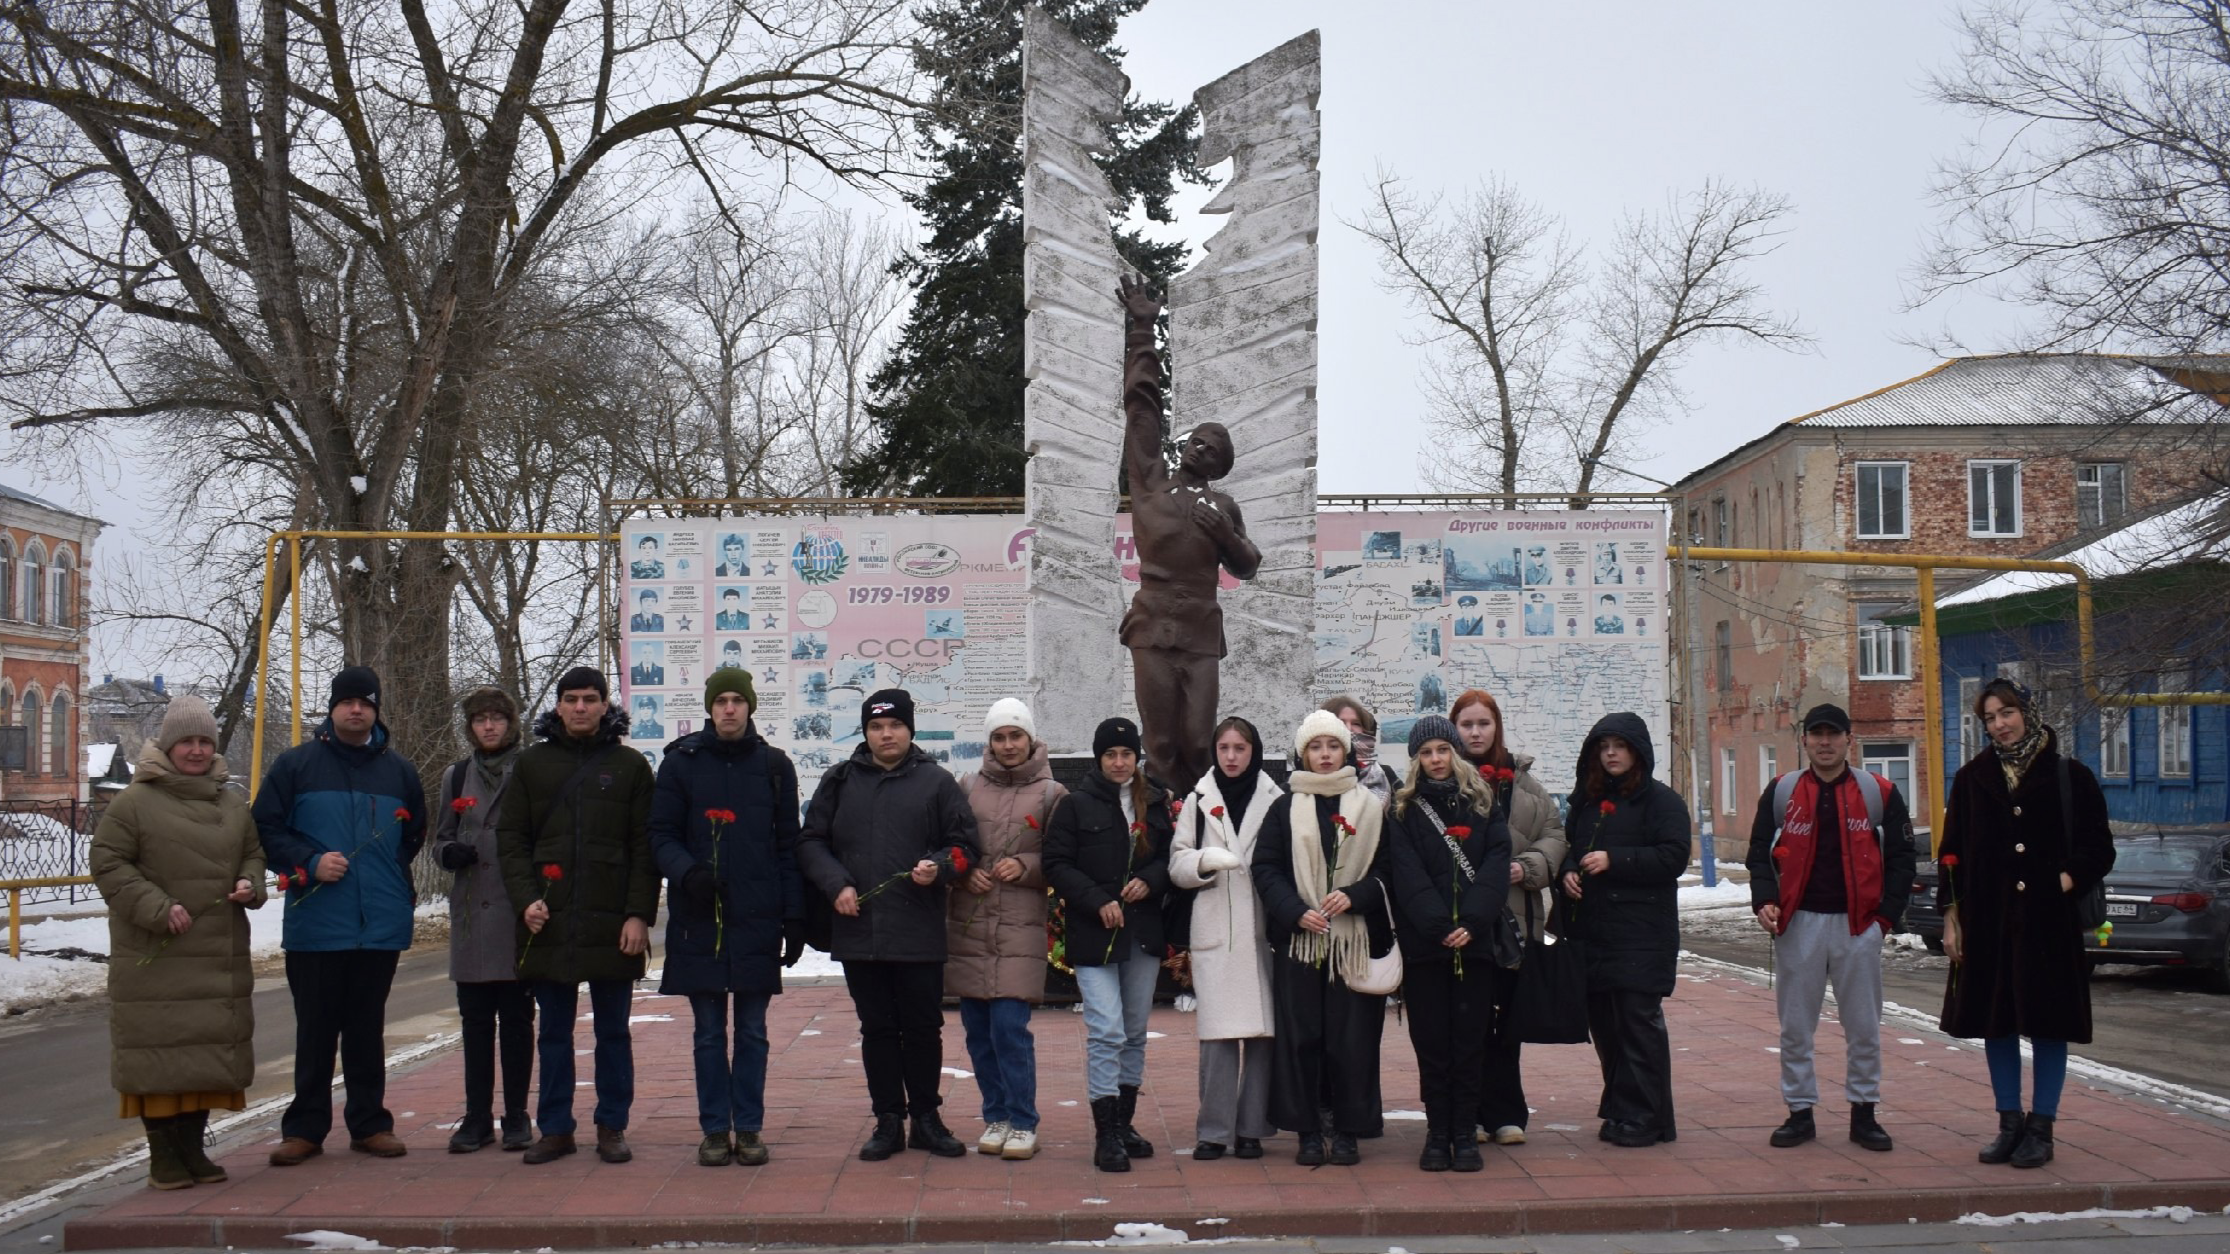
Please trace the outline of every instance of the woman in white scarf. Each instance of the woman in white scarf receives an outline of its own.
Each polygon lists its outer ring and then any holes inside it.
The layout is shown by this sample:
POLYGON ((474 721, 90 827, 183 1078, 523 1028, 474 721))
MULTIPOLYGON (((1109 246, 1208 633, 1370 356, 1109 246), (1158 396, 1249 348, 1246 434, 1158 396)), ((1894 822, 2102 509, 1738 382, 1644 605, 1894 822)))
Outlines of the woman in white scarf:
POLYGON ((1275 1126, 1301 1134, 1296 1163, 1350 1165, 1360 1160, 1357 1138, 1378 1137, 1383 1129, 1378 1063, 1386 997, 1355 992, 1349 984, 1361 977, 1371 956, 1385 954, 1394 945, 1383 884, 1387 851, 1381 838, 1384 804, 1357 783, 1354 767, 1346 765, 1350 736, 1338 717, 1318 710, 1305 717, 1293 740, 1299 768, 1287 780, 1293 794, 1273 804, 1256 841, 1251 868, 1276 956, 1272 974, 1275 1017, 1270 1117, 1275 1126))

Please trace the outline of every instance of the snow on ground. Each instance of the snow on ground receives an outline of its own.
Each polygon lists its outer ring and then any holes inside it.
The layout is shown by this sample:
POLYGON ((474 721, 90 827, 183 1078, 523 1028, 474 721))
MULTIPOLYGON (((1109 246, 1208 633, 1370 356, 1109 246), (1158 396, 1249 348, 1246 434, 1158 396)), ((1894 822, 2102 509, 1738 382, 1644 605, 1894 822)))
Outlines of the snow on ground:
POLYGON ((1964 1225, 1999 1227, 2061 1221, 2107 1219, 2167 1219, 2178 1224, 2190 1222, 2195 1213, 2190 1206, 2159 1206, 2138 1210, 2121 1210, 2097 1208, 2065 1212, 2018 1212, 2002 1215, 1975 1212, 1960 1216, 1953 1222, 1964 1225))
MULTIPOLYGON (((13 962, 0 953, 0 1013, 24 1007, 105 994, 108 967, 105 959, 109 951, 108 919, 104 912, 43 918, 22 927, 23 958, 13 962)), ((251 954, 259 958, 279 953, 283 930, 284 903, 275 899, 261 909, 247 912, 251 930, 251 954)))
POLYGON ((1750 889, 1747 881, 1738 882, 1721 876, 1715 886, 1705 887, 1698 876, 1683 876, 1678 891, 1679 908, 1683 914, 1731 909, 1735 909, 1747 914, 1750 907, 1750 889))

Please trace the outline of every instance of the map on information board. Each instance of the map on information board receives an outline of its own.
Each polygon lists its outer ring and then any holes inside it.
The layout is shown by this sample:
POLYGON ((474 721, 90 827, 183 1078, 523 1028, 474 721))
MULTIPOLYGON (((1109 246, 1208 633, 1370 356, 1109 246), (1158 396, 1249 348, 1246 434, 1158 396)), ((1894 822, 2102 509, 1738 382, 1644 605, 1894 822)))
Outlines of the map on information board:
POLYGON ((1348 693, 1372 708, 1380 723, 1381 758, 1398 768, 1406 762, 1406 737, 1417 716, 1445 712, 1458 693, 1476 686, 1494 694, 1506 717, 1505 744, 1536 757, 1534 775, 1557 796, 1569 789, 1584 735, 1604 712, 1634 710, 1650 725, 1661 765, 1669 749, 1666 634, 1669 603, 1664 517, 1656 512, 1551 512, 1320 513, 1316 651, 1318 694, 1348 693))
POLYGON ((819 775, 860 744, 860 707, 877 688, 904 687, 916 698, 916 744, 958 773, 975 768, 983 755, 982 720, 992 700, 1021 691, 1025 665, 1027 548, 1021 520, 1010 516, 919 515, 891 517, 766 516, 724 519, 634 519, 622 524, 622 699, 632 721, 628 742, 656 764, 667 743, 704 727, 703 686, 709 670, 736 666, 751 671, 758 699, 753 719, 765 739, 790 753, 808 795, 819 775))

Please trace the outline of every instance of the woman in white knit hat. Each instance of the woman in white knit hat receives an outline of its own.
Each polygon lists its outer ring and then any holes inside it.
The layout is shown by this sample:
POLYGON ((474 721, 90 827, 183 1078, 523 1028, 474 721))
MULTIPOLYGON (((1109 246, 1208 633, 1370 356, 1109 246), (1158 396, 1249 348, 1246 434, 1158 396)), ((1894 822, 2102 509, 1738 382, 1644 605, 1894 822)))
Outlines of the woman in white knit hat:
POLYGON ((1387 848, 1381 834, 1385 806, 1356 780, 1347 728, 1336 716, 1320 710, 1306 716, 1293 738, 1298 768, 1287 779, 1292 795, 1273 804, 1256 841, 1251 866, 1275 957, 1272 980, 1275 1015, 1270 1119, 1277 1127, 1301 1134, 1296 1163, 1350 1165, 1361 1160, 1357 1141, 1383 1133, 1378 1060, 1386 998, 1354 990, 1373 956, 1386 954, 1394 944, 1384 885, 1387 848))
POLYGON ((981 769, 958 779, 978 826, 984 865, 973 868, 948 897, 945 992, 959 1000, 961 1019, 981 1098, 985 1130, 977 1142, 978 1152, 1023 1161, 1038 1152, 1034 1039, 1028 1026, 1033 1006, 1044 998, 1047 900, 1042 864, 1043 835, 1055 804, 1067 790, 1052 779, 1046 748, 1035 740, 1033 714, 1023 702, 1009 697, 993 703, 985 718, 986 752, 981 769))

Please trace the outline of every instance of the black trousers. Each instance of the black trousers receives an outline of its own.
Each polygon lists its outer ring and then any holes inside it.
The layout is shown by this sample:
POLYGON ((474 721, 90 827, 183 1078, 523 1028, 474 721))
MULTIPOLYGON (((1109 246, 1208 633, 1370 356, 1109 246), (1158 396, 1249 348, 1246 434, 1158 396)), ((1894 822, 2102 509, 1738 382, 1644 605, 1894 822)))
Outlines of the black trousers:
POLYGON ((1297 1132, 1335 1131, 1362 1137, 1378 1137, 1383 1131, 1379 1050, 1385 1014, 1386 997, 1355 993, 1314 965, 1299 963, 1282 954, 1273 959, 1272 978, 1274 1030, 1269 1118, 1278 1129, 1297 1132))
POLYGON ((293 1099, 281 1118, 281 1134, 321 1144, 331 1129, 336 1046, 345 1083, 344 1123, 353 1140, 393 1130, 393 1117, 384 1107, 384 1014, 400 951, 378 950, 285 953, 285 968, 297 1026, 293 1099))
POLYGON ((1466 1118, 1460 1132, 1470 1136, 1469 1115, 1480 1107, 1480 1086, 1487 1046, 1493 1025, 1491 961, 1466 959, 1466 978, 1457 979, 1452 962, 1421 962, 1405 965, 1403 987, 1409 1035, 1418 1061, 1422 1099, 1430 1137, 1447 1137, 1456 1131, 1459 1112, 1466 1118))
POLYGON ((846 983, 860 1020, 863 1064, 874 1114, 919 1117, 934 1113, 940 1104, 942 1005, 944 966, 941 962, 906 963, 901 962, 843 962, 846 983))
POLYGON ((1504 1126, 1528 1127, 1529 1110, 1521 1074, 1521 1045, 1508 1012, 1517 984, 1519 971, 1495 966, 1490 974, 1494 1013, 1494 1029, 1486 1039, 1476 1118, 1477 1124, 1491 1131, 1504 1126))
POLYGON ((504 1114, 508 1117, 526 1117, 534 1054, 534 1003, 526 981, 513 980, 456 984, 456 991, 462 1026, 466 1118, 485 1121, 493 1118, 493 1095, 499 1055, 504 1089, 504 1114))
POLYGON ((1589 1028, 1605 1081, 1597 1113, 1599 1118, 1638 1124, 1664 1132, 1675 1131, 1669 1040, 1662 1011, 1662 998, 1652 994, 1590 990, 1586 1001, 1589 1028))

